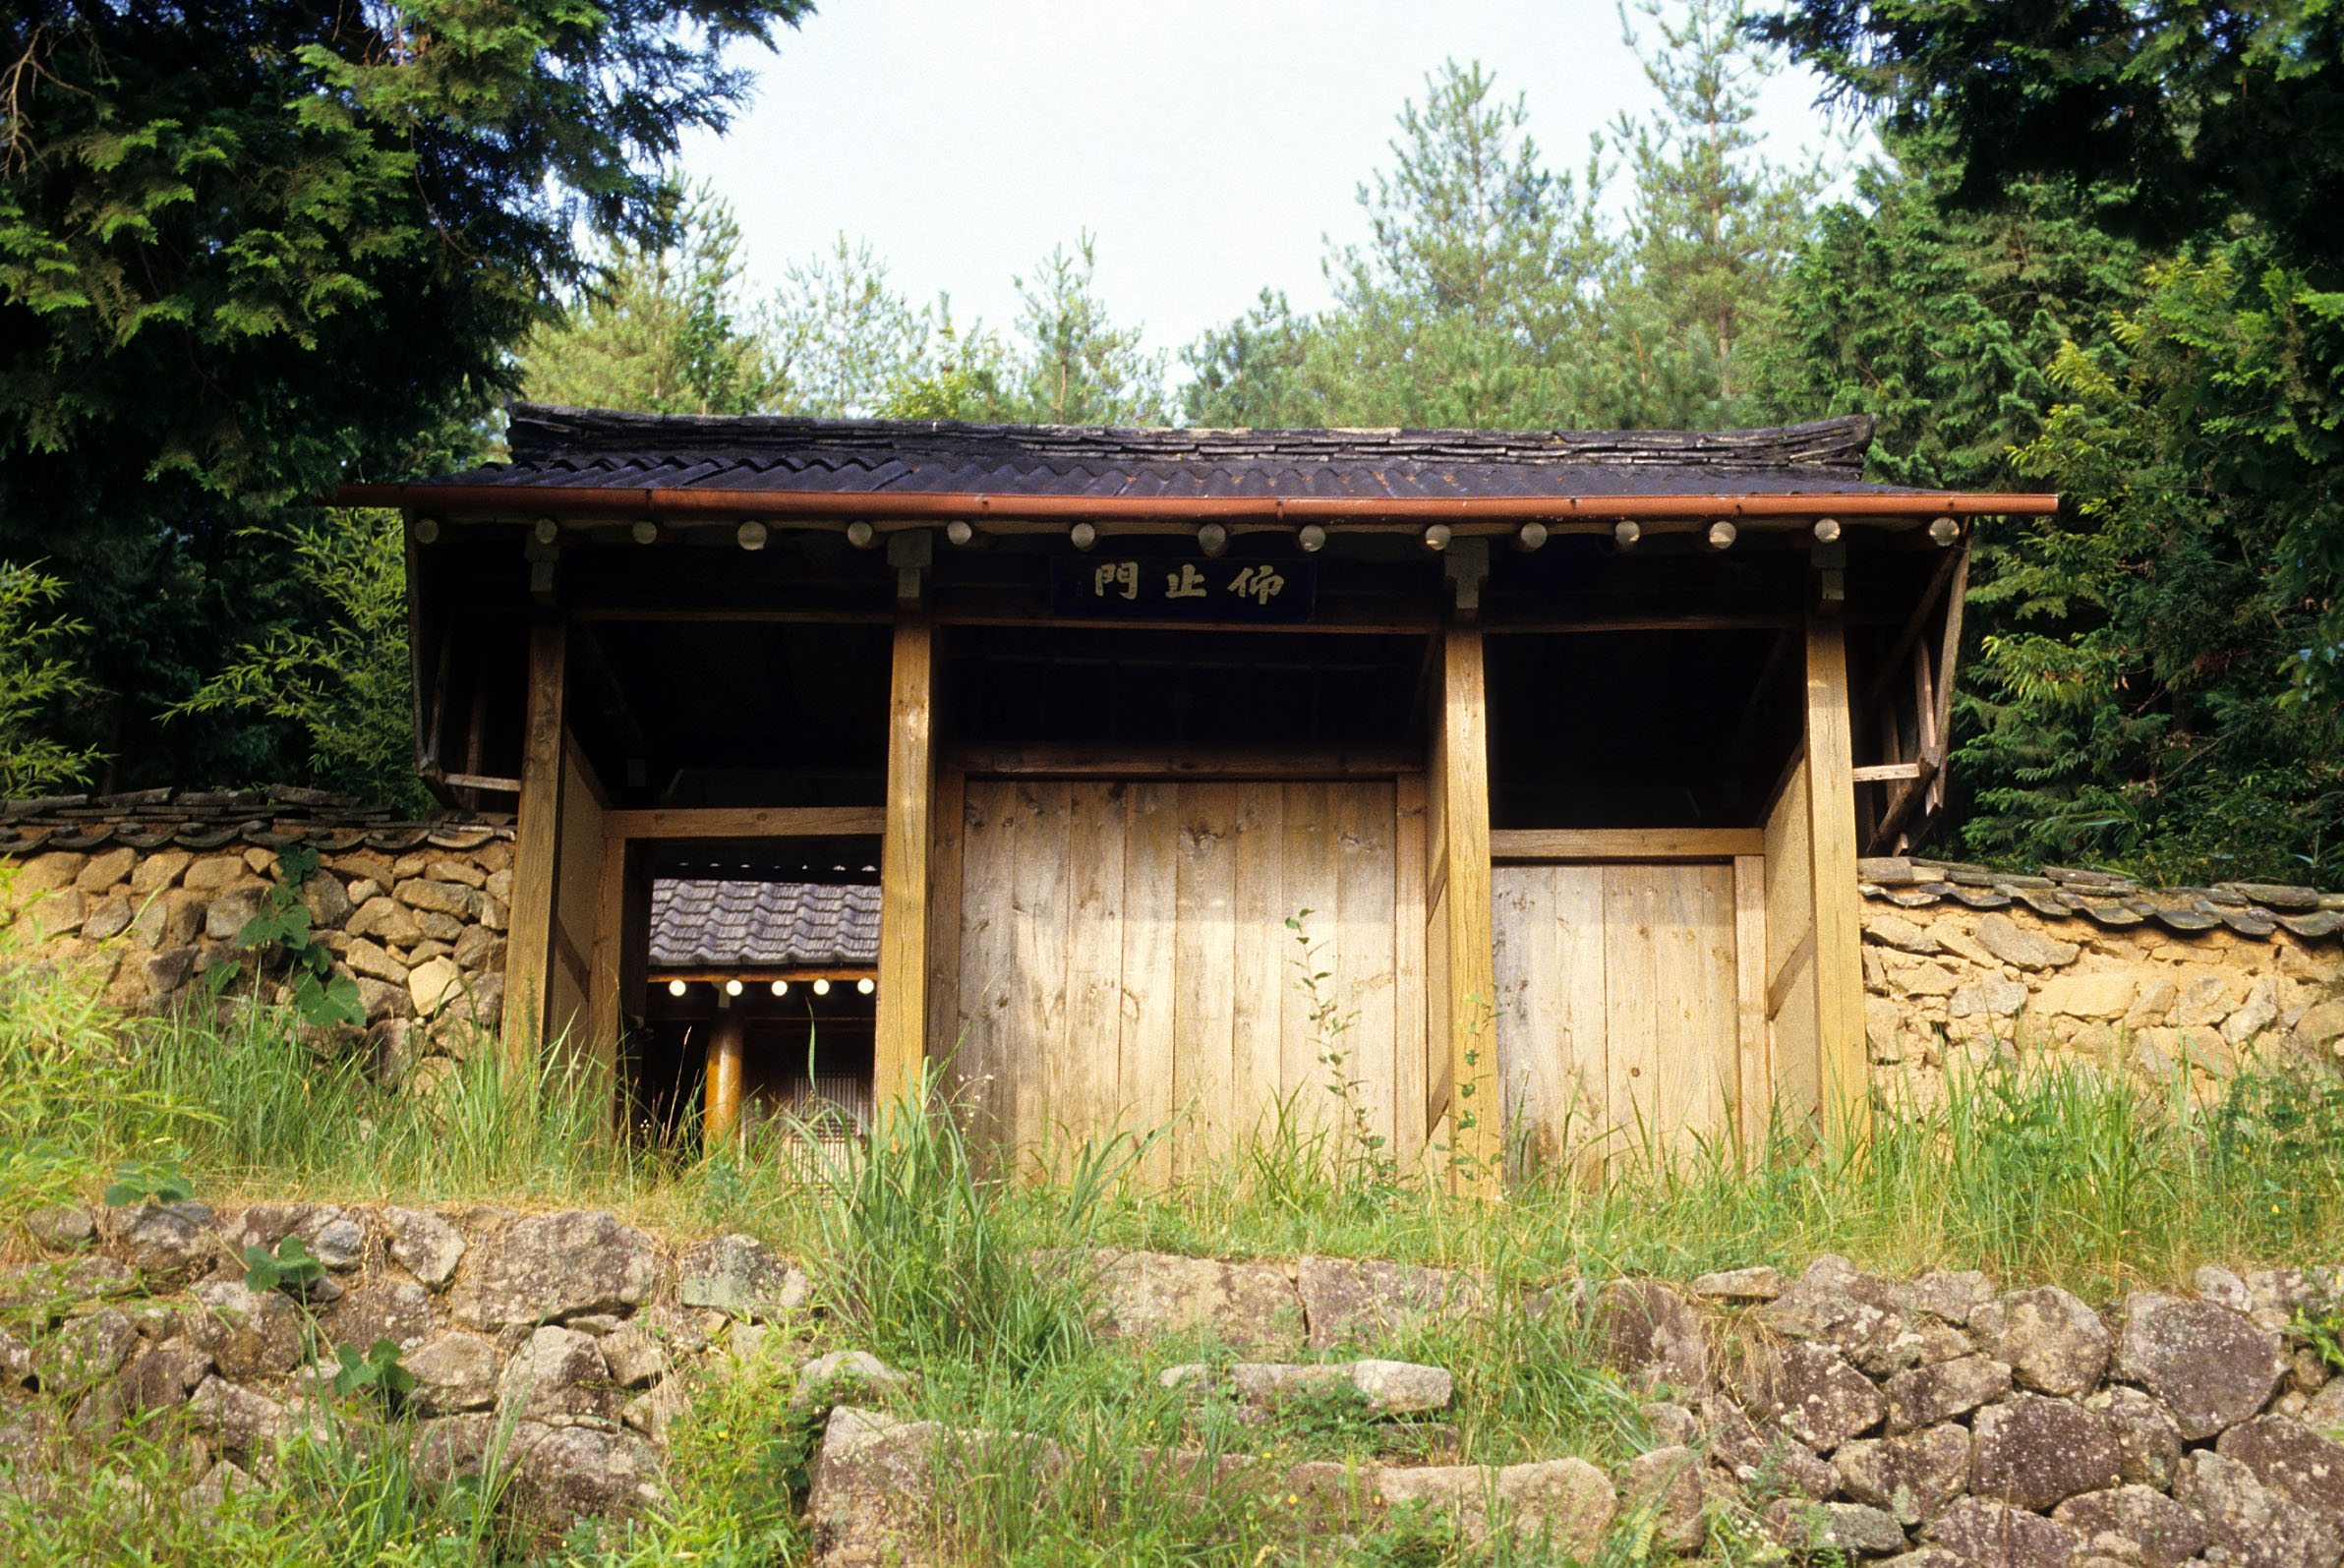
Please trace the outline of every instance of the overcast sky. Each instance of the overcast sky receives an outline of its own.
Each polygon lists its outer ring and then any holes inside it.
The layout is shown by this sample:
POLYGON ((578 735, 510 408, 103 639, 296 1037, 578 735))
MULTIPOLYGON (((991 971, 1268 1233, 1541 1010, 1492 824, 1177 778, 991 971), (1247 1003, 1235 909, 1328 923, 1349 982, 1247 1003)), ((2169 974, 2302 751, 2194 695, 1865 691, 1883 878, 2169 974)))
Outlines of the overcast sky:
MULTIPOLYGON (((894 284, 919 301, 949 289, 957 316, 1008 328, 1018 312, 1012 277, 1086 226, 1097 238, 1098 289, 1119 321, 1143 321, 1150 347, 1174 349, 1245 309, 1264 284, 1283 289, 1305 310, 1324 303, 1323 236, 1350 243, 1366 235, 1355 190, 1387 156, 1396 112, 1444 59, 1484 62, 1505 95, 1526 94, 1533 133, 1552 168, 1583 165, 1590 133, 1653 101, 1610 0, 822 0, 822 11, 759 64, 757 101, 725 138, 695 137, 681 159, 686 174, 709 179, 738 211, 756 293, 839 233, 869 240, 890 264, 894 284)), ((1787 151, 1826 137, 1812 79, 1785 72, 1768 85, 1761 126, 1787 151)))

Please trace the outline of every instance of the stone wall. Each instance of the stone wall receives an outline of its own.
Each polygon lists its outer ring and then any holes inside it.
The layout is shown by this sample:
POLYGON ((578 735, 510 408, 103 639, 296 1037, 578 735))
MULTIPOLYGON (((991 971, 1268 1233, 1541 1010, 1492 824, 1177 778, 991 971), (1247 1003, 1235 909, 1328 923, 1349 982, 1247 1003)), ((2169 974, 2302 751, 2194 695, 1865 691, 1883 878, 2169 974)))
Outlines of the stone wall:
POLYGON ((1863 956, 1868 1044, 1876 1090, 1893 1101, 1933 1103, 1943 1097, 1947 1070, 1976 1067, 2018 1048, 2030 1059, 2089 1063, 2164 1082, 2185 1074, 2195 1093, 2207 1094, 2246 1064, 2334 1068, 2344 1063, 2344 898, 2304 888, 2233 883, 2212 889, 2152 890, 2097 873, 2058 870, 2030 877, 1920 859, 1864 861, 1863 956))
MULTIPOLYGON (((111 1004, 127 1012, 160 1012, 205 995, 204 978, 219 963, 252 963, 234 944, 245 923, 265 907, 285 850, 302 847, 318 854, 319 868, 299 894, 318 939, 333 956, 335 970, 354 978, 365 1008, 367 1034, 388 1074, 446 1073, 501 1014, 506 920, 512 895, 512 827, 486 818, 404 822, 338 797, 303 790, 207 794, 159 791, 95 800, 11 801, 0 812, 0 870, 14 873, 0 892, 0 923, 10 924, 21 953, 77 969, 111 1004)), ((263 993, 280 996, 281 982, 264 975, 263 993)))
MULTIPOLYGON (((1282 1497, 1298 1532, 1357 1533, 1411 1505, 1453 1517, 1471 1537, 1527 1517, 1585 1549, 1650 1509, 1658 1548, 1695 1554, 1722 1522, 1774 1535, 1794 1556, 1892 1559, 1901 1568, 2339 1568, 2344 1539, 2344 1382, 2298 1329, 2301 1315, 2344 1312, 2344 1267, 2198 1272, 2191 1295, 2141 1289, 2098 1305, 2052 1286, 2005 1289, 1976 1271, 1890 1281, 1824 1255, 1793 1279, 1758 1266, 1689 1281, 1571 1281, 1512 1294, 1470 1272, 1347 1257, 1241 1261, 1126 1251, 1097 1257, 1098 1334, 1126 1339, 1164 1388, 1261 1409, 1341 1381, 1382 1418, 1442 1422, 1466 1365, 1440 1368, 1373 1359, 1447 1320, 1460 1346, 1510 1310, 1560 1325, 1638 1391, 1652 1442, 1609 1470, 1561 1453, 1495 1467, 1411 1458, 1437 1425, 1363 1464, 1156 1453, 1167 1478, 1214 1463, 1213 1483, 1282 1497), (1235 1359, 1196 1363, 1199 1342, 1218 1341, 1235 1359)), ((391 1339, 418 1379, 407 1439, 428 1480, 474 1473, 502 1426, 513 1509, 546 1532, 657 1504, 665 1442, 698 1379, 730 1361, 801 1364, 782 1421, 829 1422, 807 1507, 816 1563, 940 1561, 930 1544, 957 1464, 990 1465, 1007 1441, 1045 1485, 1065 1456, 1047 1439, 908 1420, 916 1375, 831 1342, 814 1277, 746 1235, 674 1244, 600 1212, 436 1211, 293 1202, 216 1213, 201 1204, 43 1211, 27 1228, 39 1255, 0 1273, 0 1484, 44 1485, 138 1413, 188 1445, 196 1503, 264 1476, 334 1415, 303 1337, 313 1316, 323 1345, 391 1339), (327 1265, 322 1284, 252 1293, 240 1253, 292 1236, 327 1265)), ((369 1422, 372 1396, 353 1396, 342 1417, 369 1422)))

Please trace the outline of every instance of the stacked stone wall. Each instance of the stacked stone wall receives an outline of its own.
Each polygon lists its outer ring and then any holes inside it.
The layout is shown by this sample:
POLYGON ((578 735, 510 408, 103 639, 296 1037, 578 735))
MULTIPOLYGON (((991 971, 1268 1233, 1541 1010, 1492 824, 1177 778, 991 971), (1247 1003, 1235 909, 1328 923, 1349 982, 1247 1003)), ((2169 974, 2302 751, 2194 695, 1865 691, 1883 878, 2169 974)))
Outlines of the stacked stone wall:
POLYGON ((2201 1098, 2246 1067, 2334 1069, 2344 1064, 2344 898, 2307 889, 2237 883, 2214 889, 2150 890, 2107 875, 2073 870, 2028 877, 1923 860, 1864 861, 1863 960, 1868 1047, 1876 1091, 1891 1102, 1935 1104, 1946 1094, 1947 1074, 2013 1058, 2086 1065, 2165 1084, 2183 1077, 2201 1098))
POLYGON ((19 956, 69 967, 111 1005, 128 1013, 158 1013, 210 997, 205 978, 221 964, 235 964, 247 974, 227 994, 285 998, 283 981, 236 944, 245 924, 268 907, 286 850, 308 849, 319 865, 298 893, 316 938, 360 993, 367 1034, 388 1076, 444 1074, 494 1027, 501 1012, 506 928, 512 897, 513 831, 509 823, 459 819, 404 823, 309 790, 234 796, 153 793, 75 806, 49 801, 10 802, 0 817, 0 922, 8 925, 19 956))

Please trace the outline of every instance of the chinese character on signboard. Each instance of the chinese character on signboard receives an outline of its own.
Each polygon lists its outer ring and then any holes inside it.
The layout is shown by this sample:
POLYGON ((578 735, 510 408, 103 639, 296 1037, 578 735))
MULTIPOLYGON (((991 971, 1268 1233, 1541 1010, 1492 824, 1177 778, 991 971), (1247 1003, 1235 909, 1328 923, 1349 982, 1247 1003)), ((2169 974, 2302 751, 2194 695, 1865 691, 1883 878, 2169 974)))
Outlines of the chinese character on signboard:
POLYGON ((1052 612, 1061 616, 1244 622, 1296 622, 1310 620, 1315 603, 1316 563, 1082 556, 1052 558, 1052 612))

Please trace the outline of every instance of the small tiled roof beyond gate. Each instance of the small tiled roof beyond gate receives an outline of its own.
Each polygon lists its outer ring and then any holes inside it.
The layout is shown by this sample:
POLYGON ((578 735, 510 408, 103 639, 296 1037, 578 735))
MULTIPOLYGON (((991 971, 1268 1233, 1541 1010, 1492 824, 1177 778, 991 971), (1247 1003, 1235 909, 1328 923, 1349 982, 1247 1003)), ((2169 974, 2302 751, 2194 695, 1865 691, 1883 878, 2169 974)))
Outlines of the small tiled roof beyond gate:
POLYGON ((880 891, 876 886, 786 882, 664 879, 654 883, 649 949, 650 963, 656 968, 711 966, 800 967, 875 965, 879 954, 880 891))

